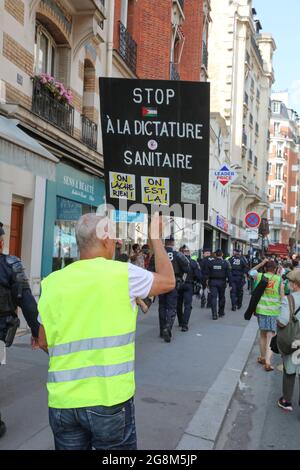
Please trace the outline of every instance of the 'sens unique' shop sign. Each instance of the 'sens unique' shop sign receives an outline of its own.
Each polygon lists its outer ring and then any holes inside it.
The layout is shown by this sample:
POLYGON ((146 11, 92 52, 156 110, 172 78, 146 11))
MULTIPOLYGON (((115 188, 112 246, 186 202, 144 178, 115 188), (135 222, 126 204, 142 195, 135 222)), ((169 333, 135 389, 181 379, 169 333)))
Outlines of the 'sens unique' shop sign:
POLYGON ((109 78, 100 78, 101 113, 107 202, 117 207, 119 199, 126 199, 129 207, 138 202, 145 205, 168 206, 175 204, 203 204, 207 217, 208 196, 210 108, 209 103, 209 83, 172 81, 140 80, 109 78))

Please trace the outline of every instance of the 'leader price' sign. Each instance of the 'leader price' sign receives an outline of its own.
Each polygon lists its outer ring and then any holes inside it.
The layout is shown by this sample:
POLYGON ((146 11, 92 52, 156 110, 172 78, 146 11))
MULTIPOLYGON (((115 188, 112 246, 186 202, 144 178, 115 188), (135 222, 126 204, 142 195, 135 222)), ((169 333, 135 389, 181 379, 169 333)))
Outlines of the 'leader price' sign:
POLYGON ((129 207, 134 204, 169 206, 176 204, 203 204, 207 218, 208 196, 210 110, 209 103, 209 83, 191 82, 100 78, 101 114, 107 202, 117 207, 119 199, 126 199, 129 207))

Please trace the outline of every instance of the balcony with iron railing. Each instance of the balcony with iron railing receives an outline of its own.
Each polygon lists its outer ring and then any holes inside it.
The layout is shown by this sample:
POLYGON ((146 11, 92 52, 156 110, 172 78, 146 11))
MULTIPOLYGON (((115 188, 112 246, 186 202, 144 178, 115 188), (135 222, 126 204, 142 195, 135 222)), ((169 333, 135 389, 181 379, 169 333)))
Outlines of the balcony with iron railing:
POLYGON ((180 79, 180 75, 178 71, 175 63, 173 62, 171 62, 170 65, 170 79, 175 81, 179 81, 180 79))
POLYGON ((132 72, 136 73, 137 57, 137 44, 134 40, 129 32, 120 20, 119 25, 119 52, 125 63, 130 68, 132 72))
POLYGON ((179 3, 182 10, 184 10, 184 0, 178 0, 178 4, 179 3))
POLYGON ((98 127, 98 125, 86 117, 86 116, 82 115, 82 134, 81 138, 82 142, 86 144, 86 145, 94 150, 97 150, 98 127))
POLYGON ((202 45, 202 64, 207 70, 208 66, 208 51, 206 43, 203 40, 202 45))
POLYGON ((38 81, 33 83, 32 110, 32 112, 49 122, 68 134, 73 135, 74 127, 74 109, 71 105, 67 103, 63 103, 59 101, 50 94, 48 90, 43 87, 38 81))
POLYGON ((250 67, 250 55, 248 51, 246 51, 245 58, 245 63, 249 65, 250 67))

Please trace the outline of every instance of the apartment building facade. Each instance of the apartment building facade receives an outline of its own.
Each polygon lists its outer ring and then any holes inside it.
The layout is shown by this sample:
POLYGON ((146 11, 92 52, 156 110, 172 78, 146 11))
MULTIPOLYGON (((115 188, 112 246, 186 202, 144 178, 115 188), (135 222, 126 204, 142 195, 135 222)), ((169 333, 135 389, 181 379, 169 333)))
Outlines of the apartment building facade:
POLYGON ((205 80, 207 73, 207 48, 208 26, 210 19, 210 0, 158 0, 151 2, 144 0, 115 0, 114 41, 114 50, 119 52, 128 64, 135 64, 136 73, 138 78, 174 80, 187 80, 196 81, 205 80))
POLYGON ((73 261, 77 256, 74 232, 75 221, 85 212, 94 210, 104 202, 103 161, 100 122, 98 77, 115 74, 127 77, 136 76, 133 72, 124 66, 120 71, 114 63, 113 44, 114 3, 103 0, 82 0, 78 1, 58 0, 0 0, 0 13, 2 20, 0 24, 0 117, 8 122, 10 129, 15 124, 15 134, 23 132, 24 140, 31 138, 32 151, 35 152, 29 164, 28 150, 24 143, 22 163, 13 160, 0 163, 1 218, 6 230, 5 251, 22 257, 34 291, 38 296, 41 277, 73 261), (43 170, 45 162, 32 143, 43 146, 43 152, 48 152, 53 167, 51 175, 43 170))
POLYGON ((297 251, 299 238, 299 162, 300 155, 299 138, 299 117, 295 111, 289 108, 288 103, 288 93, 272 93, 272 113, 270 127, 270 145, 268 167, 268 180, 270 207, 269 214, 270 236, 270 243, 275 244, 279 243, 285 245, 286 249, 293 251, 297 251))
POLYGON ((276 46, 271 34, 261 34, 261 26, 251 0, 212 0, 211 4, 213 17, 209 32, 209 50, 214 56, 214 60, 209 62, 208 72, 211 83, 211 110, 219 112, 224 118, 230 130, 230 159, 231 163, 238 173, 238 177, 231 187, 230 203, 231 223, 230 227, 232 246, 247 249, 249 242, 245 228, 245 215, 250 211, 256 211, 263 217, 267 217, 268 203, 268 197, 266 189, 266 168, 268 156, 268 134, 270 114, 270 99, 271 89, 274 79, 272 60, 276 46))
MULTIPOLYGON (((165 80, 206 81, 208 74, 208 29, 211 18, 211 8, 209 0, 159 0, 152 2, 145 0, 115 0, 114 41, 114 56, 117 60, 121 58, 127 65, 134 69, 138 78, 144 79, 165 80)), ((138 223, 138 229, 135 241, 146 242, 147 236, 147 230, 138 223)), ((200 239, 200 246, 204 242, 204 226, 192 229, 201 232, 200 239)), ((181 223, 176 221, 178 238, 182 238, 183 233, 180 229, 181 223)), ((195 248, 199 250, 199 243, 195 248)), ((216 225, 215 229, 219 230, 216 225)))

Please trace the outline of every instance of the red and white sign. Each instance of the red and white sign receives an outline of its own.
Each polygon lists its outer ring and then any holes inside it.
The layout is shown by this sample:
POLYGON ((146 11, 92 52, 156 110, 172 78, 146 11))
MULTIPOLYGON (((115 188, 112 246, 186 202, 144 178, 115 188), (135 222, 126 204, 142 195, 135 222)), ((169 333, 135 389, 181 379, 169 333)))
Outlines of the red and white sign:
POLYGON ((259 214, 255 212, 250 212, 246 215, 245 219, 245 223, 247 227, 252 228, 257 228, 259 227, 261 222, 261 218, 259 214))
POLYGON ((219 169, 220 170, 215 172, 215 176, 218 182, 224 187, 231 184, 237 177, 238 176, 236 172, 233 171, 225 165, 224 165, 219 169))

